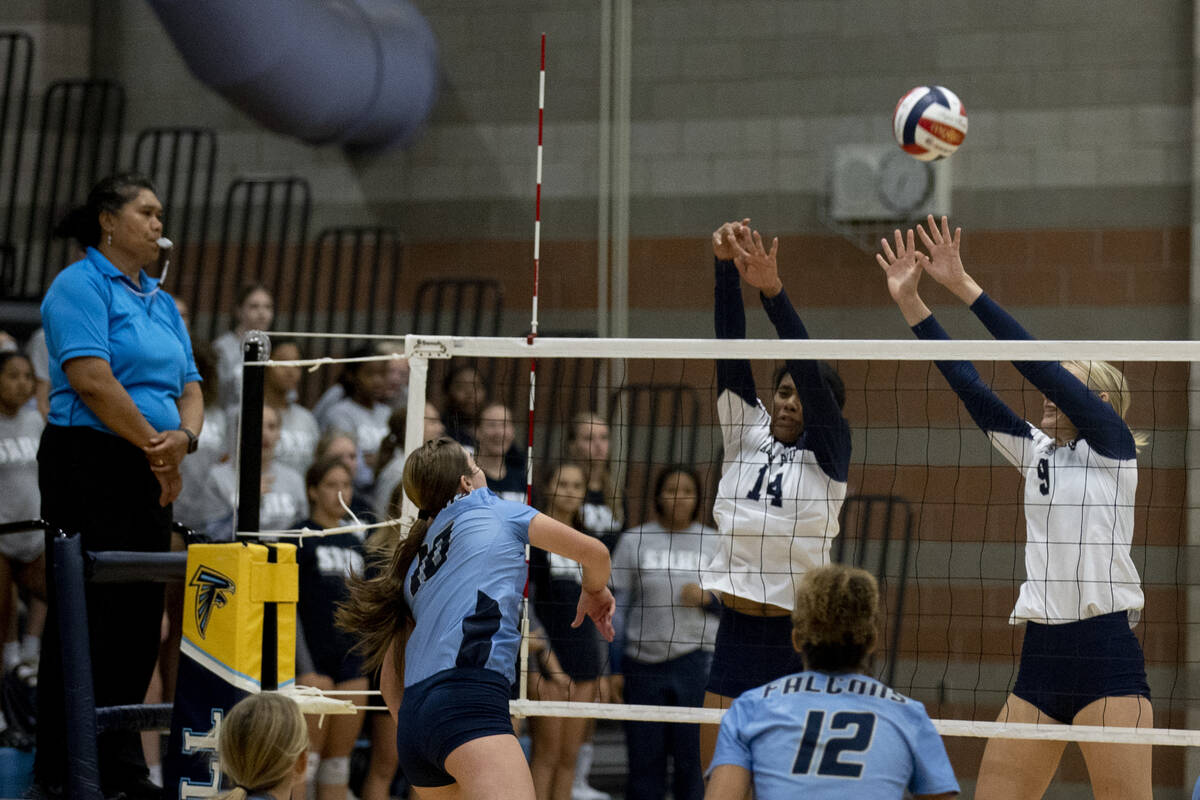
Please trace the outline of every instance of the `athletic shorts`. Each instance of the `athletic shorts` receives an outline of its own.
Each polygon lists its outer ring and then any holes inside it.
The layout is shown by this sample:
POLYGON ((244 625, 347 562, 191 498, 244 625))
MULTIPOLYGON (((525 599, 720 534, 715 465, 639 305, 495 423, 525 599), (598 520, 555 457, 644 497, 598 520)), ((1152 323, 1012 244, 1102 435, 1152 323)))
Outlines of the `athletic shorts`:
POLYGON ((476 739, 499 734, 515 735, 509 713, 509 682, 503 675, 492 670, 479 668, 451 668, 435 674, 405 689, 398 715, 397 742, 400 768, 409 784, 416 787, 435 787, 451 785, 456 781, 444 768, 445 759, 459 746, 476 739))
POLYGON ((721 612, 707 688, 708 692, 730 698, 736 698, 746 691, 763 685, 779 677, 803 671, 803 663, 791 640, 792 624, 790 616, 762 617, 745 614, 723 607, 721 612))
POLYGON ((1052 625, 1027 622, 1018 674, 1012 694, 1030 703, 1056 721, 1069 725, 1080 710, 1103 697, 1134 696, 1150 697, 1141 646, 1128 624, 1128 612, 1120 611, 1079 621, 1052 625))
POLYGON ((607 652, 607 648, 590 618, 586 618, 578 628, 570 627, 576 615, 579 595, 581 591, 579 584, 564 580, 553 580, 550 585, 552 598, 549 602, 538 602, 537 613, 545 629, 552 650, 568 676, 575 681, 593 681, 603 674, 607 652))
POLYGON ((318 674, 328 676, 337 684, 364 677, 363 657, 359 652, 352 649, 352 642, 347 635, 335 635, 331 637, 323 636, 307 637, 306 642, 314 670, 318 674))

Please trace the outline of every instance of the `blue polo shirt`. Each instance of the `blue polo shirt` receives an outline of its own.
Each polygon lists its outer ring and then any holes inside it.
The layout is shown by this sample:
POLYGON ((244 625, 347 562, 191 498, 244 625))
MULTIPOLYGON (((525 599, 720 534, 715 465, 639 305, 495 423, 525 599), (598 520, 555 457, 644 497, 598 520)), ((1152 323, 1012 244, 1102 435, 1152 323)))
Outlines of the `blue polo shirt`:
POLYGON ((50 396, 49 424, 61 426, 85 426, 112 433, 87 406, 69 384, 62 367, 71 358, 98 357, 108 362, 116 379, 124 387, 148 422, 158 431, 175 429, 181 424, 177 404, 186 383, 201 380, 193 359, 189 336, 171 296, 162 291, 145 298, 133 293, 135 288, 148 295, 159 282, 141 272, 139 288, 95 248, 89 247, 84 258, 66 267, 53 281, 42 302, 41 311, 49 356, 50 396))

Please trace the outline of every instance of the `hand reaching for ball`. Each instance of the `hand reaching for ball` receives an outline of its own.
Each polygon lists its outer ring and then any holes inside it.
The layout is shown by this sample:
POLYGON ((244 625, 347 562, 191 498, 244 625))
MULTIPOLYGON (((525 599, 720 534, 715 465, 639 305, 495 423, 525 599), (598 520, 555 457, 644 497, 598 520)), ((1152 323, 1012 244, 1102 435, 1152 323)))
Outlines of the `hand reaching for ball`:
POLYGON ((749 218, 745 218, 740 221, 734 221, 723 223, 713 234, 713 248, 714 254, 719 260, 733 261, 737 255, 737 240, 739 236, 746 237, 744 242, 749 243, 749 218))

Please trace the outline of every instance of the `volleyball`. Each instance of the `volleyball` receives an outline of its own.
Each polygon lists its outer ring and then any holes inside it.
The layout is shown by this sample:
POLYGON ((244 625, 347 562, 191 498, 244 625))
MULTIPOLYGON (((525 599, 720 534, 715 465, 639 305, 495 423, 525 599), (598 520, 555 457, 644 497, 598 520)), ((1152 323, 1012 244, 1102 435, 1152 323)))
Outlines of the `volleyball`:
POLYGON ((919 86, 906 93, 897 103, 893 118, 894 135, 901 148, 918 160, 931 161, 952 155, 962 143, 967 132, 968 119, 963 104, 953 92, 941 86, 919 86))

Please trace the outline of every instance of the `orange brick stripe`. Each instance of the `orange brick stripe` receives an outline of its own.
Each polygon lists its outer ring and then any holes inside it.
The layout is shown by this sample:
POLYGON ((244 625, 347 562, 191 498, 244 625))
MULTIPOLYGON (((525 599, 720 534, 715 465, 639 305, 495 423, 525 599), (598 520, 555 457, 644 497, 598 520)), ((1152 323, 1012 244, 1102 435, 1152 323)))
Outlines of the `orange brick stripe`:
MULTIPOLYGON (((1019 589, 1019 583, 910 580, 906 592, 899 644, 885 641, 885 648, 895 652, 899 658, 976 665, 982 663, 1017 663, 1023 637, 1023 627, 1009 625, 1008 620, 1019 589)), ((1146 603, 1141 623, 1134 629, 1142 643, 1148 665, 1175 665, 1185 662, 1186 599, 1184 586, 1145 586, 1146 603)), ((890 634, 892 621, 890 613, 886 631, 890 634)))

